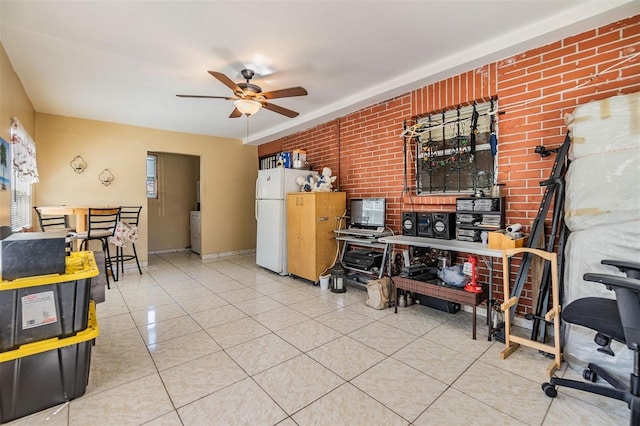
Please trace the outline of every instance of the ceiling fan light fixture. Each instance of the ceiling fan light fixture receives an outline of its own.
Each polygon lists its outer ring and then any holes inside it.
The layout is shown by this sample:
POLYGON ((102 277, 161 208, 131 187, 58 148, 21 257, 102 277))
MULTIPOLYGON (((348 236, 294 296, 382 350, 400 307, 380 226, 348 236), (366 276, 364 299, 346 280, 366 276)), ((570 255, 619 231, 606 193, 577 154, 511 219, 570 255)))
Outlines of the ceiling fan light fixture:
POLYGON ((254 100, 248 99, 239 99, 234 101, 235 107, 243 114, 248 115, 252 115, 258 112, 262 106, 260 102, 254 100))

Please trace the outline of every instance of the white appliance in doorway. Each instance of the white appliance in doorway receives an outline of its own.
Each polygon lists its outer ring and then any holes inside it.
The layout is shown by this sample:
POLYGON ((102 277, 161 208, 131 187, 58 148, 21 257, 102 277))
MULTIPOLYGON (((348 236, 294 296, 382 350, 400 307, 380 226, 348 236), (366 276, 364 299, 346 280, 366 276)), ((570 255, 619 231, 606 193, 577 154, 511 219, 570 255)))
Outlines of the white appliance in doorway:
POLYGON ((200 211, 190 211, 190 231, 191 251, 201 255, 201 218, 200 211))
POLYGON ((317 173, 306 170, 279 168, 259 170, 256 186, 256 194, 255 215, 257 222, 256 260, 258 265, 283 275, 288 275, 287 262, 286 194, 290 192, 298 192, 300 188, 296 181, 299 176, 305 177, 310 174, 317 175, 317 173))

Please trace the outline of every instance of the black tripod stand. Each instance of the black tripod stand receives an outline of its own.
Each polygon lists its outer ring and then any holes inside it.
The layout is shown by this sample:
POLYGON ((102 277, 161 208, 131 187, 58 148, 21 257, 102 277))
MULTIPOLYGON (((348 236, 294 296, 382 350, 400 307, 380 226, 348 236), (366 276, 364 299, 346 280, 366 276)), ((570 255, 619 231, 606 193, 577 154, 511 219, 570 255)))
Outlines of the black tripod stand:
MULTIPOLYGON (((545 245, 545 250, 552 253, 557 242, 558 248, 558 283, 562 290, 563 264, 563 253, 567 235, 564 219, 564 177, 566 173, 567 165, 566 159, 570 143, 570 138, 568 132, 563 143, 558 149, 550 178, 539 183, 546 188, 536 217, 532 223, 531 230, 526 247, 531 248, 537 248, 544 231, 544 223, 553 202, 552 222, 549 236, 545 245)), ((545 341, 546 327, 540 327, 540 323, 544 320, 543 314, 547 311, 549 298, 549 291, 551 280, 549 262, 545 262, 540 284, 540 290, 536 307, 535 313, 526 317, 534 320, 531 340, 545 341)), ((530 253, 524 252, 510 297, 519 298, 522 292, 534 258, 530 253)), ((504 342, 504 329, 498 329, 493 332, 493 337, 504 342)), ((548 155, 551 151, 536 148, 536 152, 544 156, 548 155)), ((516 305, 510 308, 509 314, 512 320, 515 315, 516 305)))

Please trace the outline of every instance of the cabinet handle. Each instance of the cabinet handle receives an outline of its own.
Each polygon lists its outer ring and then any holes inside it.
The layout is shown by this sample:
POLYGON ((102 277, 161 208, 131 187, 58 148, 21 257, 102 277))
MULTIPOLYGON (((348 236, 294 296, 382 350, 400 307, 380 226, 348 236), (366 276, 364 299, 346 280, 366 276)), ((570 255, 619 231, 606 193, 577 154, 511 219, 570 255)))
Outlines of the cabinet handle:
POLYGON ((321 222, 326 221, 328 221, 329 218, 326 216, 324 217, 319 217, 319 221, 321 222))

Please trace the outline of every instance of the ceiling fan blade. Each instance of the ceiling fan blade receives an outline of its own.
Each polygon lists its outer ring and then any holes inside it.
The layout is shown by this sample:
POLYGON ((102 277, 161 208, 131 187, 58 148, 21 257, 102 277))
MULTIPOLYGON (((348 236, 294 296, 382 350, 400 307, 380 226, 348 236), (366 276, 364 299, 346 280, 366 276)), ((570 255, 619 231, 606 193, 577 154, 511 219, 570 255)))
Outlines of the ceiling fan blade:
POLYGON ((303 96, 307 95, 309 93, 302 87, 293 87, 289 88, 266 92, 260 94, 267 99, 271 99, 288 97, 303 96))
POLYGON ((179 97, 188 98, 206 98, 217 99, 234 100, 238 98, 219 96, 197 95, 190 95, 178 94, 175 96, 179 97))
POLYGON ((236 108, 234 108, 234 109, 230 115, 229 118, 238 118, 242 116, 242 113, 236 108))
POLYGON ((262 104, 264 108, 272 111, 286 116, 290 118, 293 118, 299 115, 299 113, 280 106, 275 105, 271 103, 266 103, 266 102, 262 104))
POLYGON ((243 92, 241 88, 234 82, 228 77, 226 75, 219 72, 213 71, 208 71, 208 73, 231 89, 234 93, 241 92, 243 92))

